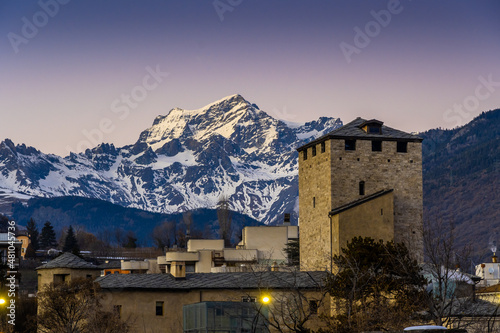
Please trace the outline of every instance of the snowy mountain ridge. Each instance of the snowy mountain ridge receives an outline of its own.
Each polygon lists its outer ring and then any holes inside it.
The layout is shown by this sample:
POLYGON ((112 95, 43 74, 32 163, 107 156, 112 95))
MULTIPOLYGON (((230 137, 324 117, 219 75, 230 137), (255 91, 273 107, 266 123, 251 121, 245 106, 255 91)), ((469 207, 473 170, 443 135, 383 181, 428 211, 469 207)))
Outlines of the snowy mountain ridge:
POLYGON ((172 109, 164 116, 156 117, 151 127, 143 131, 134 144, 119 148, 111 144, 101 144, 80 154, 71 154, 65 157, 42 153, 34 148, 18 145, 7 139, 0 143, 0 189, 25 195, 47 197, 70 195, 101 199, 127 207, 138 208, 156 212, 172 213, 198 208, 214 208, 222 194, 228 198, 233 209, 266 223, 281 221, 283 212, 296 212, 298 192, 297 147, 342 125, 341 119, 324 117, 305 124, 287 123, 272 117, 239 95, 232 95, 195 110, 172 109))

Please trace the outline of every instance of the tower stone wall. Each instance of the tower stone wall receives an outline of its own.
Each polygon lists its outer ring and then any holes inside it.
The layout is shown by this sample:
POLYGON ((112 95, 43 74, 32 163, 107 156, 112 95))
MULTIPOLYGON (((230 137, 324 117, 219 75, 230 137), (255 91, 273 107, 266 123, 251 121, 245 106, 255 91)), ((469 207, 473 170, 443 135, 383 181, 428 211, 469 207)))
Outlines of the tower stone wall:
MULTIPOLYGON (((380 136, 372 135, 363 136, 364 131, 349 123, 354 129, 355 136, 336 135, 334 132, 309 144, 299 148, 299 205, 301 270, 322 270, 329 267, 331 250, 330 225, 329 213, 331 210, 379 191, 393 189, 394 197, 394 241, 405 242, 411 252, 420 262, 423 257, 422 224, 423 199, 422 176, 422 156, 421 139, 406 133, 383 127, 380 136), (355 150, 346 150, 346 139, 351 145, 354 140, 355 150), (406 152, 398 152, 398 141, 406 147, 406 152), (375 149, 372 141, 381 141, 375 149), (326 150, 322 153, 322 145, 326 150), (316 154, 312 153, 315 147, 316 154)), ((359 123, 363 120, 358 118, 354 123, 359 123)))

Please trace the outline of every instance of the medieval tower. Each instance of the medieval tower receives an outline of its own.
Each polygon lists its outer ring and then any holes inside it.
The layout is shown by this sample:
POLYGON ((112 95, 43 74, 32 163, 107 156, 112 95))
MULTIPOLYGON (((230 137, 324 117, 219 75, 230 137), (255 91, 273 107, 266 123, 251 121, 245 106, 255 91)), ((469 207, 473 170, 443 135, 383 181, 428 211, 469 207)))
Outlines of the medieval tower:
POLYGON ((423 198, 422 181, 422 138, 385 126, 381 121, 358 118, 344 126, 299 148, 299 210, 301 270, 320 270, 331 269, 331 258, 355 236, 360 236, 406 243, 411 253, 420 261, 423 256, 422 227, 423 198))

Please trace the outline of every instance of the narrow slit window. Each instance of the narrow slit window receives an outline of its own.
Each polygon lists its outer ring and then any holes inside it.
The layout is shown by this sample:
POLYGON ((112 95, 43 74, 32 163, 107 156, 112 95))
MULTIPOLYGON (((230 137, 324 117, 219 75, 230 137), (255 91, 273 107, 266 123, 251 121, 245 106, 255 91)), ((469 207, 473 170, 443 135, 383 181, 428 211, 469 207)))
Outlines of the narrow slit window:
POLYGON ((316 204, 315 200, 316 201, 314 196, 313 199, 313 208, 315 208, 315 202, 316 204))
POLYGON ((324 153, 326 150, 326 146, 325 142, 321 142, 321 153, 324 153))
POLYGON ((318 314, 318 301, 309 301, 309 307, 310 313, 311 315, 316 314, 318 314))
POLYGON ((164 308, 164 302, 162 301, 157 301, 156 304, 156 316, 163 316, 164 308))
POLYGON ((313 146, 312 149, 312 155, 313 157, 316 156, 316 146, 313 146))
POLYGON ((120 320, 121 316, 121 313, 122 305, 114 305, 113 308, 114 312, 120 320))
POLYGON ((365 195, 365 183, 364 181, 360 181, 359 184, 359 195, 365 195))
POLYGON ((304 151, 303 149, 303 160, 307 160, 307 147, 304 151))

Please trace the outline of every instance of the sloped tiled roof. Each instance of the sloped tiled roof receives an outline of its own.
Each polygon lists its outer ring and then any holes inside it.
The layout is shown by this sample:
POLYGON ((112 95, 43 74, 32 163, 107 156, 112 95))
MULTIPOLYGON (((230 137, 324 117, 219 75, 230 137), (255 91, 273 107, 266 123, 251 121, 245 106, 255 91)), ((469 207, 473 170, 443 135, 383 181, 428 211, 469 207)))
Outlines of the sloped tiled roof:
POLYGON ((176 290, 207 289, 248 289, 269 288, 276 289, 297 288, 312 289, 322 287, 327 273, 318 271, 310 272, 267 272, 214 273, 196 273, 186 274, 186 279, 176 279, 170 274, 114 274, 101 277, 96 280, 103 289, 124 289, 145 290, 149 289, 176 290))
POLYGON ((330 211, 329 215, 332 216, 340 213, 344 211, 372 200, 376 198, 380 197, 386 194, 393 192, 393 188, 388 190, 382 190, 372 194, 346 204, 338 207, 330 211))
POLYGON ((36 268, 37 270, 42 269, 63 268, 86 269, 100 269, 94 265, 71 253, 67 253, 67 252, 62 254, 56 258, 43 265, 36 268))
POLYGON ((415 142, 421 142, 423 139, 415 135, 411 134, 383 125, 381 126, 382 132, 381 134, 375 133, 367 133, 361 128, 363 124, 372 122, 383 123, 374 119, 369 121, 359 117, 341 127, 340 127, 325 135, 302 146, 296 149, 300 151, 304 149, 327 139, 379 139, 389 141, 399 140, 415 142))

